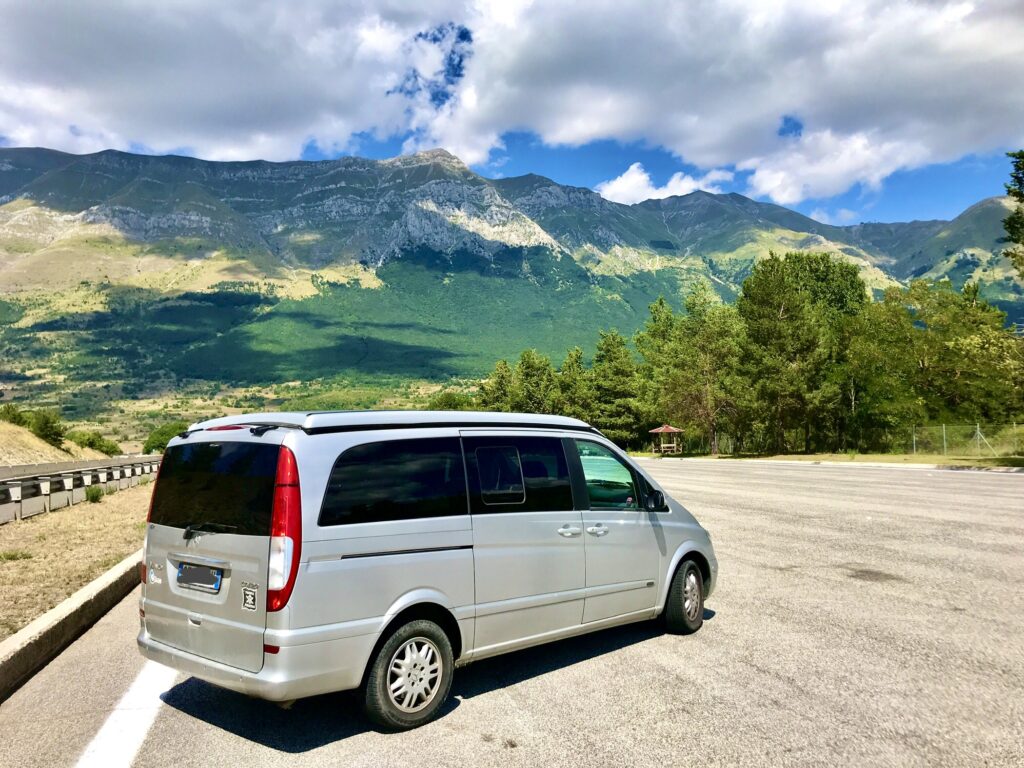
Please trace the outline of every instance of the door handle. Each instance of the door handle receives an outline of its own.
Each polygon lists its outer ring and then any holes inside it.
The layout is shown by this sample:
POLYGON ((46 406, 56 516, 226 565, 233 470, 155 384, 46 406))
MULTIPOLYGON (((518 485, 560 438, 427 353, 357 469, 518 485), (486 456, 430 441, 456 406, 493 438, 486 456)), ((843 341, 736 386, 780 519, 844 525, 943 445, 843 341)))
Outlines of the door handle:
POLYGON ((573 537, 578 535, 582 532, 580 528, 576 526, 572 526, 568 524, 564 524, 558 531, 559 534, 564 537, 573 537))
POLYGON ((602 523, 595 524, 597 525, 587 527, 587 531, 588 533, 598 537, 606 535, 610 530, 602 523))

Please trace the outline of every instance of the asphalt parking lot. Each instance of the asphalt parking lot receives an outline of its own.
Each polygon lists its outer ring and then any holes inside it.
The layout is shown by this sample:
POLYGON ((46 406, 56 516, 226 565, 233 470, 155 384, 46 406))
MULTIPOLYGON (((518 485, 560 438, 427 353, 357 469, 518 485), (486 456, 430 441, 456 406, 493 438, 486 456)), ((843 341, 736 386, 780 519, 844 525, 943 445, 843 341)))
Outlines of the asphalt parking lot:
POLYGON ((72 765, 98 758, 96 740, 139 740, 135 766, 288 766, 638 765, 1023 765, 1024 747, 1024 474, 758 463, 663 460, 645 464, 711 530, 722 571, 701 632, 691 637, 664 636, 654 624, 632 625, 481 662, 458 671, 446 714, 421 730, 400 734, 377 733, 358 715, 355 700, 344 693, 299 701, 287 711, 179 675, 152 692, 123 699, 147 664, 135 651, 136 594, 129 597, 0 708, 0 764, 18 766, 72 765))

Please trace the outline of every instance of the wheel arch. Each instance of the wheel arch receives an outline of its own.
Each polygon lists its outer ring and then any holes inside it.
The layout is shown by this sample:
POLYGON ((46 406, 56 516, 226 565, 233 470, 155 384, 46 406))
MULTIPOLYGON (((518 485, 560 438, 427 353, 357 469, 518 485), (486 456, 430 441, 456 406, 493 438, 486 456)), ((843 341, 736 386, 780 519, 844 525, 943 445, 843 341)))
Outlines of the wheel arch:
POLYGON ((672 581, 681 564, 688 560, 693 560, 701 572, 704 585, 704 596, 707 597, 712 577, 712 573, 709 559, 700 549, 696 542, 686 541, 678 548, 671 561, 662 586, 658 604, 658 614, 664 611, 665 606, 672 581))
POLYGON ((369 671, 381 648, 391 635, 400 627, 412 621, 421 620, 428 620, 438 625, 448 638, 452 648, 453 659, 457 662, 462 654, 464 646, 461 630, 457 620, 451 610, 436 601, 425 600, 425 601, 408 604, 386 619, 364 667, 361 683, 365 683, 369 671))

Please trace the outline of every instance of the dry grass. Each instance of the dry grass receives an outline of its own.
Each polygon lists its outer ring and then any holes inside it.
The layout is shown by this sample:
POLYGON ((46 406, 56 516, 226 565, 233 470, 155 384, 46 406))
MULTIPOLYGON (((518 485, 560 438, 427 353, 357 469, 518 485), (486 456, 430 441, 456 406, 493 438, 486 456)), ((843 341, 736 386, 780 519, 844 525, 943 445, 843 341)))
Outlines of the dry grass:
POLYGON ((984 456, 980 457, 917 453, 918 454, 792 454, 763 457, 777 460, 798 461, 826 461, 848 463, 926 464, 959 467, 992 467, 1007 466, 1012 467, 1024 465, 1024 458, 1010 456, 1000 457, 984 456))
POLYGON ((24 464, 66 462, 85 459, 102 459, 107 457, 95 450, 78 446, 65 440, 65 450, 58 449, 37 437, 27 429, 5 422, 0 422, 0 466, 14 466, 24 464))
POLYGON ((152 484, 146 484, 106 496, 98 503, 85 503, 0 526, 0 640, 12 634, 141 547, 145 530, 145 521, 152 484))

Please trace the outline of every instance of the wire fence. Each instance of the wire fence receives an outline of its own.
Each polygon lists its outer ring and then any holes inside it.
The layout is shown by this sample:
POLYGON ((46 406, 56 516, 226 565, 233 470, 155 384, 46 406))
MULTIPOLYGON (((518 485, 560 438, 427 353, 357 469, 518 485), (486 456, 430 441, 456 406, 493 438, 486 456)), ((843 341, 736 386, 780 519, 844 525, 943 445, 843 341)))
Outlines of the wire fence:
MULTIPOLYGON (((970 424, 914 426, 887 434, 884 441, 885 447, 881 452, 896 454, 925 454, 967 458, 1008 457, 1024 455, 1024 423, 998 424, 970 424)), ((693 455, 710 454, 711 446, 707 435, 689 431, 672 436, 676 453, 693 455)), ((756 454, 770 452, 770 439, 765 435, 754 435, 745 442, 742 452, 756 454)), ((734 453, 737 447, 733 439, 728 434, 720 434, 718 442, 719 453, 727 455, 734 453)), ((802 433, 795 431, 791 434, 787 433, 787 444, 795 454, 801 451, 802 433)), ((650 448, 659 453, 655 440, 650 448)))
POLYGON ((903 442, 904 452, 914 454, 919 453, 960 457, 998 457, 1019 456, 1024 448, 1024 425, 1012 424, 978 424, 969 425, 937 425, 912 427, 903 442))

